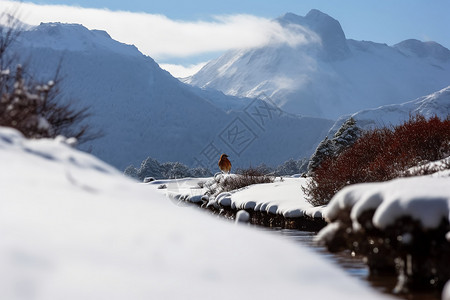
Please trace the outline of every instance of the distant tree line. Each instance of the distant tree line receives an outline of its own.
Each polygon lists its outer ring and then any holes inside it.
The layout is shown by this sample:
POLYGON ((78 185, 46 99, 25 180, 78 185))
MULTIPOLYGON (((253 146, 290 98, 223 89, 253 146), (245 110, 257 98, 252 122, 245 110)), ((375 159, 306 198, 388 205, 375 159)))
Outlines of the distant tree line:
MULTIPOLYGON (((154 158, 148 157, 141 164, 138 168, 131 165, 125 169, 124 174, 141 181, 148 177, 152 177, 156 179, 170 179, 188 177, 209 177, 213 175, 213 171, 206 168, 199 167, 195 168, 191 168, 179 162, 169 162, 161 163, 154 158)), ((274 168, 263 164, 251 168, 260 174, 276 176, 286 176, 303 173, 307 170, 308 160, 305 158, 297 160, 291 159, 274 168)), ((239 173, 242 169, 238 168, 235 173, 239 173)))

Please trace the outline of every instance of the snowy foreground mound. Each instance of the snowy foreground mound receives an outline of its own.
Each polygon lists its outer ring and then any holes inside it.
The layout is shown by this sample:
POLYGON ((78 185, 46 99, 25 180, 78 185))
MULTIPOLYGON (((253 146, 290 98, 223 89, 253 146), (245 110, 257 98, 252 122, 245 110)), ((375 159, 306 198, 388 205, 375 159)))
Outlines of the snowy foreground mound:
POLYGON ((62 140, 26 140, 16 131, 0 127, 0 206, 0 262, 0 298, 5 299, 227 299, 270 299, 297 295, 317 299, 381 299, 379 295, 359 285, 342 272, 302 247, 255 230, 222 222, 194 210, 177 207, 160 194, 125 178, 114 169, 90 155, 73 150, 62 140))

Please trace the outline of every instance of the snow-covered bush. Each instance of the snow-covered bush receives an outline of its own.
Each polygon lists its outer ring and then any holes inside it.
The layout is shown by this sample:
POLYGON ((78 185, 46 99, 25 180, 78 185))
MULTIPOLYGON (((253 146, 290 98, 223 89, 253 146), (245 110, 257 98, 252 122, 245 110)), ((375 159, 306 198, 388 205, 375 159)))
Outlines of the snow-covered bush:
POLYGON ((315 152, 311 157, 308 166, 308 174, 311 175, 321 164, 325 159, 338 156, 340 153, 355 143, 355 142, 361 134, 361 130, 356 126, 356 121, 351 117, 343 124, 335 134, 332 139, 325 138, 318 146, 315 152))
POLYGON ((311 180, 304 189, 305 194, 313 205, 322 205, 328 203, 335 193, 347 185, 364 182, 384 181, 405 175, 405 171, 424 161, 435 161, 447 157, 450 153, 450 118, 441 121, 437 116, 427 119, 422 116, 412 117, 403 124, 391 128, 382 128, 366 132, 351 146, 336 156, 327 157, 312 174, 311 180))

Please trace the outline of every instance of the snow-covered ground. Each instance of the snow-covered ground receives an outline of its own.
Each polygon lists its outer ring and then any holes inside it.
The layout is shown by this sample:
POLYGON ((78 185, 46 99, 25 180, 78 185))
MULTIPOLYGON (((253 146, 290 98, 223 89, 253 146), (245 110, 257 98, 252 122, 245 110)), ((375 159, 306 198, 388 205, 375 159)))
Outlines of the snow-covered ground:
POLYGON ((358 283, 308 249, 268 234, 222 221, 192 209, 179 208, 159 192, 125 178, 113 168, 90 155, 73 149, 63 140, 26 140, 15 130, 0 127, 0 299, 253 299, 289 298, 296 295, 311 299, 380 299, 384 296, 358 283))
MULTIPOLYGON (((306 201, 301 187, 305 185, 307 179, 303 178, 277 177, 274 183, 269 183, 257 184, 229 192, 222 192, 215 197, 211 197, 208 205, 218 204, 224 207, 230 207, 236 210, 244 209, 282 215, 283 217, 293 218, 305 216, 321 218, 324 207, 313 207, 310 203, 306 201)), ((199 202, 207 190, 207 186, 213 182, 214 178, 182 178, 184 179, 164 180, 160 180, 149 183, 153 188, 160 187, 162 183, 168 187, 165 189, 157 189, 161 192, 164 193, 170 198, 176 201, 185 201, 195 203, 199 202)), ((228 176, 239 176, 237 175, 225 175, 228 176)))

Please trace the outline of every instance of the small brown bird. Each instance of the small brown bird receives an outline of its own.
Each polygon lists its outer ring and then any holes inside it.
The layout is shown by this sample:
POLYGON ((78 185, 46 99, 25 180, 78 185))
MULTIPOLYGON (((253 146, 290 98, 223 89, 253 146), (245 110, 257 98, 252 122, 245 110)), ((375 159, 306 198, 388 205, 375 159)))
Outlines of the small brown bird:
POLYGON ((228 155, 224 154, 222 154, 218 163, 218 165, 220 169, 223 173, 225 173, 229 174, 231 170, 232 164, 231 166, 231 162, 228 159, 228 155))

